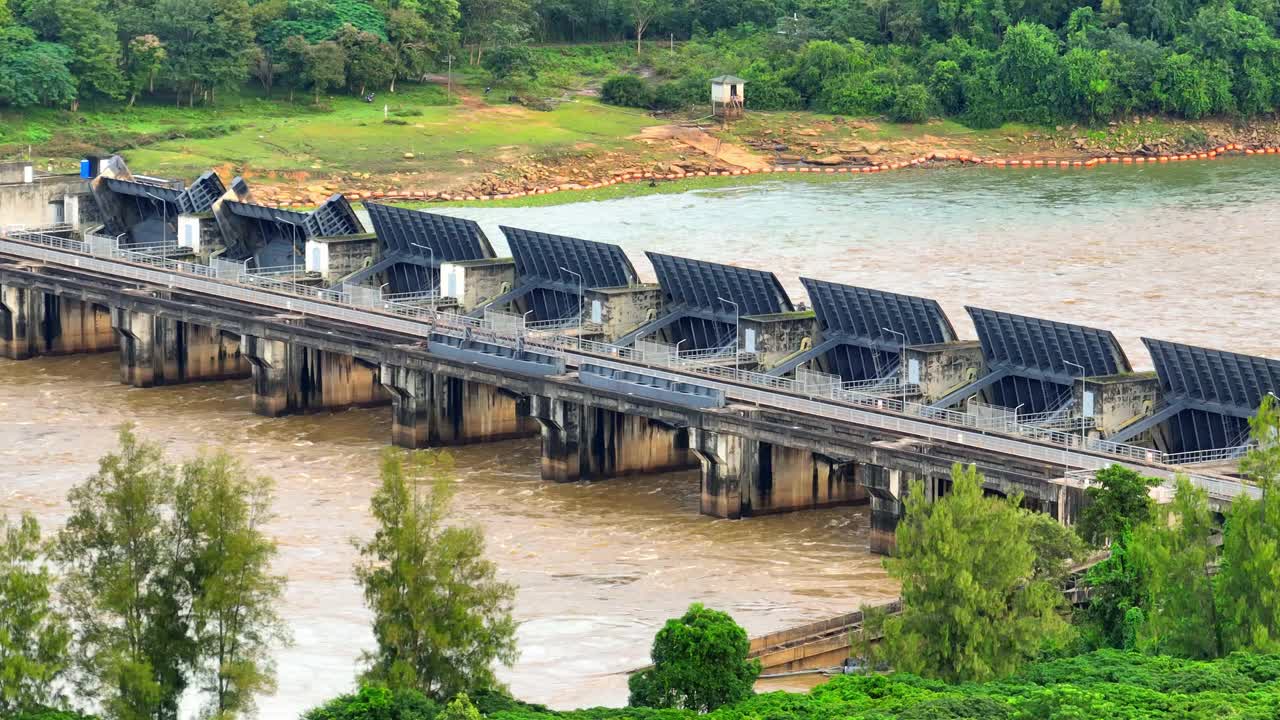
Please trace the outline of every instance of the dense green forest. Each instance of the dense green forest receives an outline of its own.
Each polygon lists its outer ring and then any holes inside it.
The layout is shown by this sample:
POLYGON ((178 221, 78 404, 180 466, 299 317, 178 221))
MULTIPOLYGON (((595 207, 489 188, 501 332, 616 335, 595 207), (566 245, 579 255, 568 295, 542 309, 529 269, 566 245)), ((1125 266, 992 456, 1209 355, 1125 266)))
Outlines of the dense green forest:
POLYGON ((810 109, 838 114, 883 115, 912 122, 943 113, 979 127, 1014 121, 1048 124, 1064 121, 1096 122, 1134 114, 1162 113, 1193 119, 1211 115, 1246 117, 1272 112, 1280 101, 1280 4, 1275 0, 791 0, 209 0, 0 0, 0 105, 75 107, 82 101, 129 104, 148 96, 158 102, 207 103, 252 81, 269 93, 394 91, 396 80, 421 80, 455 60, 458 65, 483 67, 494 84, 532 82, 550 55, 532 44, 656 39, 682 41, 666 53, 649 44, 645 57, 622 63, 610 52, 618 71, 643 64, 657 71, 637 92, 613 93, 613 101, 662 109, 689 106, 705 97, 705 80, 714 73, 732 72, 748 79, 747 104, 758 109, 810 109))

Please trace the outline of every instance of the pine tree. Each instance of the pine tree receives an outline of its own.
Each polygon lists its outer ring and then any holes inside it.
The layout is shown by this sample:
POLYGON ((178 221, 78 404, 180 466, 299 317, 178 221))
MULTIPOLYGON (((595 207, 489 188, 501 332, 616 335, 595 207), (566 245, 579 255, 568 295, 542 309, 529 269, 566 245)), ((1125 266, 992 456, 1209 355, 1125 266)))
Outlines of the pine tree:
POLYGON ((903 613, 886 621, 883 647, 886 660, 896 669, 950 681, 982 681, 1007 675, 1037 654, 1045 640, 1061 640, 1070 629, 1059 613, 1064 598, 1057 587, 1036 575, 1036 553, 1031 542, 1027 516, 1019 507, 1020 497, 1006 499, 983 497, 982 479, 975 468, 954 467, 952 493, 931 503, 925 497, 922 482, 913 482, 905 503, 905 514, 897 529, 897 557, 885 561, 890 575, 902 582, 903 613))
POLYGON ((357 545, 362 559, 354 569, 374 618, 375 650, 364 655, 369 668, 363 679, 397 688, 413 688, 442 701, 459 693, 497 686, 493 663, 512 664, 516 658, 515 623, 510 613, 516 588, 497 579, 495 565, 484 559, 484 537, 478 528, 447 526, 452 490, 449 475, 452 466, 446 455, 388 450, 383 457, 381 471, 382 483, 372 500, 372 512, 378 528, 372 540, 357 545))

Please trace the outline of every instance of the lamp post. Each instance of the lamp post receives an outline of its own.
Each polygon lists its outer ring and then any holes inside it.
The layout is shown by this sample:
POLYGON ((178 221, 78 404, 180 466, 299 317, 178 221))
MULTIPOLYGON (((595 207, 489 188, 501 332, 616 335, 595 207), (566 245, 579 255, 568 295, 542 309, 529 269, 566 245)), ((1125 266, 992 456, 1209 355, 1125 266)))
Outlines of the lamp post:
POLYGON ((905 371, 906 373, 906 360, 905 356, 906 342, 906 337, 904 333, 882 326, 881 330, 897 336, 901 339, 901 343, 899 373, 900 391, 902 407, 904 411, 907 399, 905 371))
POLYGON ((577 345, 580 350, 582 343, 584 300, 584 280, 582 275, 560 265, 559 269, 574 276, 578 279, 578 288, 579 310, 577 317, 578 335, 577 345))
POLYGON ((718 296, 717 299, 734 307, 734 325, 735 329, 734 338, 734 367, 736 376, 739 370, 739 343, 740 323, 739 306, 737 302, 718 296))
POLYGON ((687 338, 683 338, 676 342, 675 349, 675 363, 678 367, 681 364, 680 359, 680 347, 683 343, 687 341, 687 338))
POLYGON ((167 224, 167 204, 164 200, 149 192, 145 192, 146 195, 160 203, 162 208, 162 227, 161 243, 162 248, 166 244, 168 227, 167 224))
POLYGON ((434 290, 434 294, 431 298, 431 306, 434 311, 435 305, 435 299, 441 295, 441 280, 439 270, 435 265, 433 248, 417 242, 411 242, 412 246, 428 250, 429 256, 429 266, 436 279, 434 290))
POLYGON ((527 319, 530 314, 534 312, 534 309, 531 309, 522 314, 522 324, 520 330, 520 334, 522 338, 527 331, 527 319))
POLYGON ((1082 365, 1063 359, 1064 364, 1076 368, 1080 370, 1080 374, 1082 389, 1081 416, 1081 428, 1082 448, 1087 444, 1087 428, 1084 419, 1083 410, 1084 412, 1084 394, 1087 387, 1087 383, 1085 373, 1085 369, 1082 365))

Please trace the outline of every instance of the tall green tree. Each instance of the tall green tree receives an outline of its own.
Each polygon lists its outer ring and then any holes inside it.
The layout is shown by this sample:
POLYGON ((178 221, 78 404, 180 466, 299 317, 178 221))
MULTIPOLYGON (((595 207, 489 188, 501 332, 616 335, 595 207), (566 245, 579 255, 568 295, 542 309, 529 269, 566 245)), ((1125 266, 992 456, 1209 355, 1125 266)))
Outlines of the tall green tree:
POLYGON ((335 39, 344 48, 346 80, 351 89, 363 97, 369 86, 380 86, 390 83, 394 80, 397 68, 396 56, 392 47, 384 40, 375 34, 359 30, 352 25, 346 24, 339 30, 335 39))
POLYGON ((271 652, 288 637, 277 609, 284 587, 284 577, 271 573, 271 564, 277 552, 275 543, 264 533, 264 525, 272 519, 272 481, 256 476, 224 451, 196 458, 184 464, 175 490, 174 511, 180 542, 189 548, 186 572, 191 584, 190 626, 195 644, 194 676, 208 696, 207 716, 230 719, 252 710, 254 696, 274 689, 274 669, 271 652))
POLYGON ((383 683, 393 688, 414 688, 441 701, 462 692, 495 687, 494 662, 510 664, 516 659, 515 626, 511 613, 516 587, 498 580, 495 565, 484 558, 484 538, 479 528, 448 525, 451 497, 451 461, 445 455, 387 450, 381 462, 381 485, 372 499, 371 510, 378 527, 372 540, 357 545, 361 559, 354 569, 374 618, 376 649, 364 655, 369 667, 364 680, 383 683))
POLYGON ((77 99, 96 96, 111 98, 123 98, 126 84, 122 68, 122 51, 113 17, 102 0, 31 0, 26 7, 26 20, 43 39, 60 43, 71 51, 72 60, 69 67, 77 82, 77 99))
POLYGON ((1046 639, 1062 638, 1070 629, 1059 613, 1064 598, 1058 588, 1036 576, 1036 552, 1030 539, 1027 517, 1019 507, 1020 498, 987 498, 982 493, 982 479, 975 468, 954 467, 952 493, 931 503, 926 499, 922 483, 914 481, 904 503, 905 513, 897 528, 897 556, 885 561, 890 575, 902 583, 903 613, 885 621, 884 656, 895 669, 950 681, 979 681, 1008 675, 1037 654, 1046 639))
POLYGON ((1143 476, 1133 470, 1117 464, 1103 469, 1096 474, 1095 481, 1085 492, 1086 504, 1080 513, 1076 528, 1081 538, 1095 546, 1102 546, 1118 538, 1123 534, 1149 521, 1155 514, 1155 504, 1150 495, 1150 489, 1160 483, 1158 479, 1143 476))
POLYGON ((629 679, 630 696, 629 704, 636 707, 679 708, 705 713, 724 705, 740 702, 754 694, 753 686, 761 670, 760 660, 747 658, 750 642, 745 630, 727 614, 694 603, 681 618, 669 619, 655 637, 651 650, 652 667, 634 674, 629 679))
POLYGON ((1241 472, 1263 489, 1259 499, 1243 496, 1234 499, 1225 524, 1221 571, 1216 581, 1224 628, 1224 651, 1245 650, 1261 653, 1280 653, 1280 408, 1272 396, 1267 396, 1256 414, 1250 421, 1252 442, 1256 445, 1241 463, 1241 472))
POLYGON ((158 37, 149 34, 132 38, 127 47, 125 64, 130 108, 134 105, 140 92, 145 89, 153 92, 156 77, 167 59, 167 52, 158 37))
POLYGON ((65 619, 55 607, 51 597, 52 577, 45 563, 39 526, 33 515, 23 514, 17 523, 11 524, 7 516, 0 514, 0 716, 9 717, 22 711, 58 703, 55 685, 69 665, 70 630, 65 619))
POLYGON ((97 698, 108 717, 125 720, 177 718, 178 701, 186 687, 185 667, 189 665, 195 650, 179 607, 180 575, 188 560, 182 553, 166 513, 176 473, 164 460, 160 446, 140 441, 128 426, 119 431, 119 449, 100 460, 98 472, 69 492, 71 515, 57 539, 56 557, 62 570, 61 594, 72 616, 79 662, 83 672, 82 695, 97 698))
POLYGON ((1215 601, 1211 566, 1217 554, 1212 538, 1215 528, 1206 490, 1195 487, 1186 477, 1178 477, 1173 503, 1163 508, 1159 517, 1136 530, 1131 550, 1146 582, 1147 618, 1139 640, 1141 647, 1152 652, 1196 659, 1208 659, 1221 656, 1223 647, 1220 620, 1215 601))
POLYGON ((55 43, 39 42, 29 28, 15 25, 0 28, 0 104, 21 108, 40 105, 67 106, 75 101, 77 89, 75 79, 70 71, 71 53, 66 47, 55 43))
POLYGON ((321 95, 330 89, 342 86, 345 81, 346 57, 343 47, 335 41, 326 41, 310 45, 304 43, 302 73, 303 82, 314 91, 315 104, 319 105, 321 95))
POLYGON ((1085 635, 1094 645, 1132 650, 1137 649, 1138 632, 1145 623, 1146 583, 1131 553, 1132 533, 1126 529, 1113 540, 1107 557, 1087 571, 1083 582, 1093 590, 1085 615, 1093 632, 1085 635))

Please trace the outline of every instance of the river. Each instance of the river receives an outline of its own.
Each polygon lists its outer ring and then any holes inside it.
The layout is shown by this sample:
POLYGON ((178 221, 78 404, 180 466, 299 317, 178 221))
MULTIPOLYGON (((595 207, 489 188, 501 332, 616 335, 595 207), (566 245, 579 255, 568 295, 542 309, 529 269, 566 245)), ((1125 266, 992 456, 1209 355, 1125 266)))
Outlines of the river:
MULTIPOLYGON (((446 211, 479 219, 501 253, 500 223, 618 243, 634 256, 642 276, 653 277, 641 253, 647 249, 771 269, 800 300, 799 275, 936 297, 964 336, 972 336, 965 303, 1113 329, 1138 367, 1151 365, 1138 339, 1146 335, 1280 357, 1274 323, 1280 300, 1275 271, 1280 161, 1270 157, 1162 166, 1098 168, 1090 171, 953 169, 819 181, 764 181, 739 188, 527 209, 469 208, 446 211)), ((894 596, 896 589, 867 547, 867 510, 848 508, 727 522, 698 516, 696 472, 569 485, 543 484, 538 477, 536 440, 457 448, 458 516, 485 529, 489 553, 505 579, 518 584, 520 662, 501 675, 518 697, 563 708, 626 702, 625 670, 644 663, 652 635, 665 619, 697 601, 731 612, 753 635, 833 615, 894 596)), ((373 532, 366 512, 378 456, 391 432, 387 408, 269 419, 249 414, 247 381, 137 390, 117 383, 115 354, 0 362, 0 512, 34 511, 49 530, 66 518, 65 495, 114 444, 113 427, 128 419, 177 459, 206 446, 226 445, 276 480, 279 517, 269 526, 281 549, 277 568, 289 578, 283 611, 295 643, 278 654, 279 689, 260 703, 263 718, 288 717, 352 686, 358 654, 372 642, 361 597, 351 578, 352 539, 373 532)))

